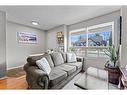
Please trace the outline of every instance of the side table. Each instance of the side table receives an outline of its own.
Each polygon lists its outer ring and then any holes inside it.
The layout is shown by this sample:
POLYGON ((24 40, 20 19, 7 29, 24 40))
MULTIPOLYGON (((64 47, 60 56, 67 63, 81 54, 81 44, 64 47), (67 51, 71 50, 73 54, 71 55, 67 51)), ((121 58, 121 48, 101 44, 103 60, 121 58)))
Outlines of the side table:
POLYGON ((121 71, 120 75, 121 74, 119 82, 120 84, 120 88, 123 89, 121 88, 127 89, 127 70, 124 68, 120 68, 120 73, 121 71))

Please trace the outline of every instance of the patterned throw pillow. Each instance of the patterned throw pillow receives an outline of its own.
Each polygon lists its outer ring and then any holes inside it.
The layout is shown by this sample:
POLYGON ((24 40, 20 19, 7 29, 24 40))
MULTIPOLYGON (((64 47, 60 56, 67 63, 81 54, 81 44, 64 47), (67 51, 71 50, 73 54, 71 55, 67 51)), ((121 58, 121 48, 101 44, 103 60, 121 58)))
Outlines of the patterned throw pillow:
POLYGON ((42 59, 36 61, 36 65, 42 70, 46 72, 48 75, 51 71, 51 68, 46 58, 43 57, 42 59))

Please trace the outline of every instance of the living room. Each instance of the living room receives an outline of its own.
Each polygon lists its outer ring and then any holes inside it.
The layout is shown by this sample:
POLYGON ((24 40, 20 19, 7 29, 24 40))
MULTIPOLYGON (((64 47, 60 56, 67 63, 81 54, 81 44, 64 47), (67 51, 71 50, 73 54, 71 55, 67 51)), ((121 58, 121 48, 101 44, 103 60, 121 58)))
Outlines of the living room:
POLYGON ((0 59, 0 89, 49 89, 61 89, 65 90, 66 89, 70 90, 97 89, 109 90, 113 89, 118 90, 127 88, 127 83, 126 85, 127 78, 126 73, 127 75, 126 67, 127 63, 126 45, 127 47, 126 41, 127 41, 126 37, 127 11, 127 6, 83 6, 0 6, 0 44, 0 59), (48 64, 45 68, 44 63, 48 64))

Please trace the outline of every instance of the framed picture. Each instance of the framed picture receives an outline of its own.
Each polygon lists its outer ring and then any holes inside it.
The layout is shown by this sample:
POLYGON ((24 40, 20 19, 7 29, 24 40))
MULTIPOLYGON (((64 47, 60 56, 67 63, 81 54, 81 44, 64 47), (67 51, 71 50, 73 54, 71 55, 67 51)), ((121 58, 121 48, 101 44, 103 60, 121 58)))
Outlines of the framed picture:
POLYGON ((18 42, 21 43, 32 44, 36 44, 37 42, 37 35, 35 33, 21 32, 17 32, 17 34, 18 42))

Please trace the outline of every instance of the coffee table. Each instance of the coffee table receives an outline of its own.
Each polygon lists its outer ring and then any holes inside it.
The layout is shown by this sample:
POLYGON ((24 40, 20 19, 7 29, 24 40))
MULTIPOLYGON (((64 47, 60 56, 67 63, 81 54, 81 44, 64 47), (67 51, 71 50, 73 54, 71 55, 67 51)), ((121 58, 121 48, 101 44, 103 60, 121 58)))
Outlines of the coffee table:
POLYGON ((85 73, 73 84, 75 85, 79 87, 79 88, 86 89, 91 89, 92 90, 97 89, 101 89, 108 90, 109 89, 108 76, 107 79, 101 79, 97 77, 90 75, 86 73, 85 73))

